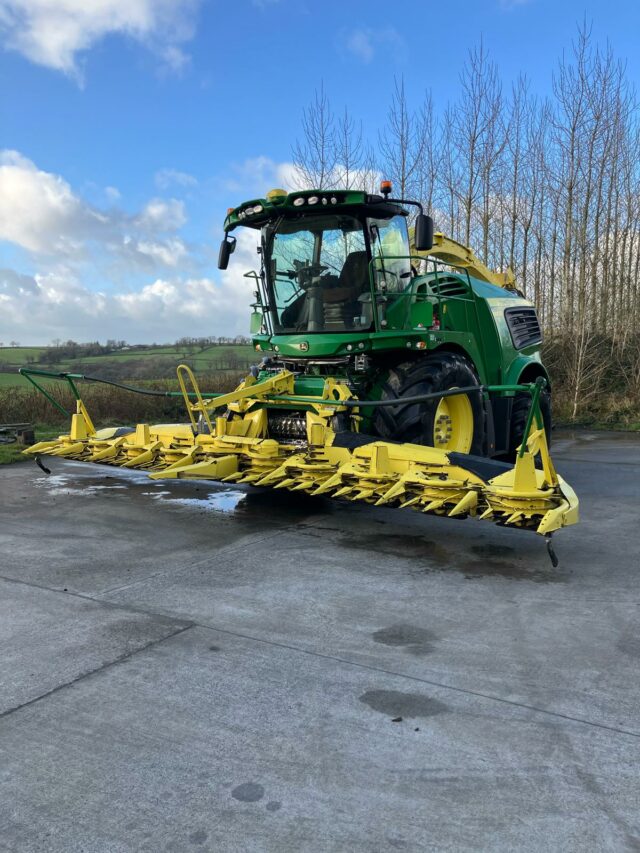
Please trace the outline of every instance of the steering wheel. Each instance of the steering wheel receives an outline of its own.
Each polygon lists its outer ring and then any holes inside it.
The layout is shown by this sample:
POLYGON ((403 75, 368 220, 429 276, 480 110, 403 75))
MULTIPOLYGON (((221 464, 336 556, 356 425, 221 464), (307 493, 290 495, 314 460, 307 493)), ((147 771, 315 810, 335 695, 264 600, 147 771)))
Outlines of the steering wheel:
POLYGON ((317 277, 327 270, 327 266, 320 264, 306 263, 298 261, 294 261, 294 266, 296 267, 298 283, 302 289, 308 289, 313 283, 313 279, 317 277))

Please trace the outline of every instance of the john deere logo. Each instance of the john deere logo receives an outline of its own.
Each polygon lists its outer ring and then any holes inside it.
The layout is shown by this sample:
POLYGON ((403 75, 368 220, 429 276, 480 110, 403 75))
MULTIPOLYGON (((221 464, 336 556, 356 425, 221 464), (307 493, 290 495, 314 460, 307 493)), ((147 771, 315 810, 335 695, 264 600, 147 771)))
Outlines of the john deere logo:
POLYGON ((304 352, 308 351, 309 347, 309 346, 308 342, 304 341, 298 344, 299 348, 299 349, 304 352))

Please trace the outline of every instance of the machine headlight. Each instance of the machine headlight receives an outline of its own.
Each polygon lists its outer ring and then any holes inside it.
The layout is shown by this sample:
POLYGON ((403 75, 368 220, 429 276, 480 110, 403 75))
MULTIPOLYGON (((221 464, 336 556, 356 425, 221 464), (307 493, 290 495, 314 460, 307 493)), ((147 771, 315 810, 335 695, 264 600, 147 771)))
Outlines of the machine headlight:
POLYGON ((306 200, 302 197, 297 197, 293 202, 294 206, 300 206, 304 204, 306 200))
POLYGON ((262 205, 255 205, 253 209, 253 214, 257 214, 263 212, 263 208, 264 209, 262 205))
POLYGON ((313 205, 317 204, 319 200, 319 196, 311 196, 313 197, 309 197, 308 202, 309 205, 313 205))

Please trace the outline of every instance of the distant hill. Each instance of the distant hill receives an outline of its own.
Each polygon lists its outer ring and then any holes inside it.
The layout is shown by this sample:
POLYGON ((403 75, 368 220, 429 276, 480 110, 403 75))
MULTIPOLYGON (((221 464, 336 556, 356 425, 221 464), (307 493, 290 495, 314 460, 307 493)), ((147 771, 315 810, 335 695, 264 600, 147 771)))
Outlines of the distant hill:
POLYGON ((0 387, 25 386, 29 382, 17 372, 20 367, 26 366, 59 372, 85 373, 112 380, 145 380, 173 378, 177 364, 186 363, 198 374, 209 374, 228 371, 239 372, 247 370, 256 360, 256 355, 250 343, 218 342, 201 339, 184 339, 172 345, 130 345, 123 342, 108 342, 113 346, 96 344, 78 344, 71 341, 56 346, 26 347, 0 347, 0 387))

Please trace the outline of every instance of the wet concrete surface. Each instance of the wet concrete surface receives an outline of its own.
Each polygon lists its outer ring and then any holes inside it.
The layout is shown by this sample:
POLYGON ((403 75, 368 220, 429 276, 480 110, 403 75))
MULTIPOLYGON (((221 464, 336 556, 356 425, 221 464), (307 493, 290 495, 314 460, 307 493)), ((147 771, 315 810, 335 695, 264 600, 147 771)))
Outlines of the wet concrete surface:
POLYGON ((283 493, 203 483, 149 481, 144 474, 51 459, 51 477, 30 464, 0 468, 0 851, 143 851, 640 850, 640 635, 638 617, 640 436, 580 433, 555 436, 554 460, 581 499, 582 523, 555 537, 560 566, 552 568, 541 538, 470 520, 464 522, 283 493))

